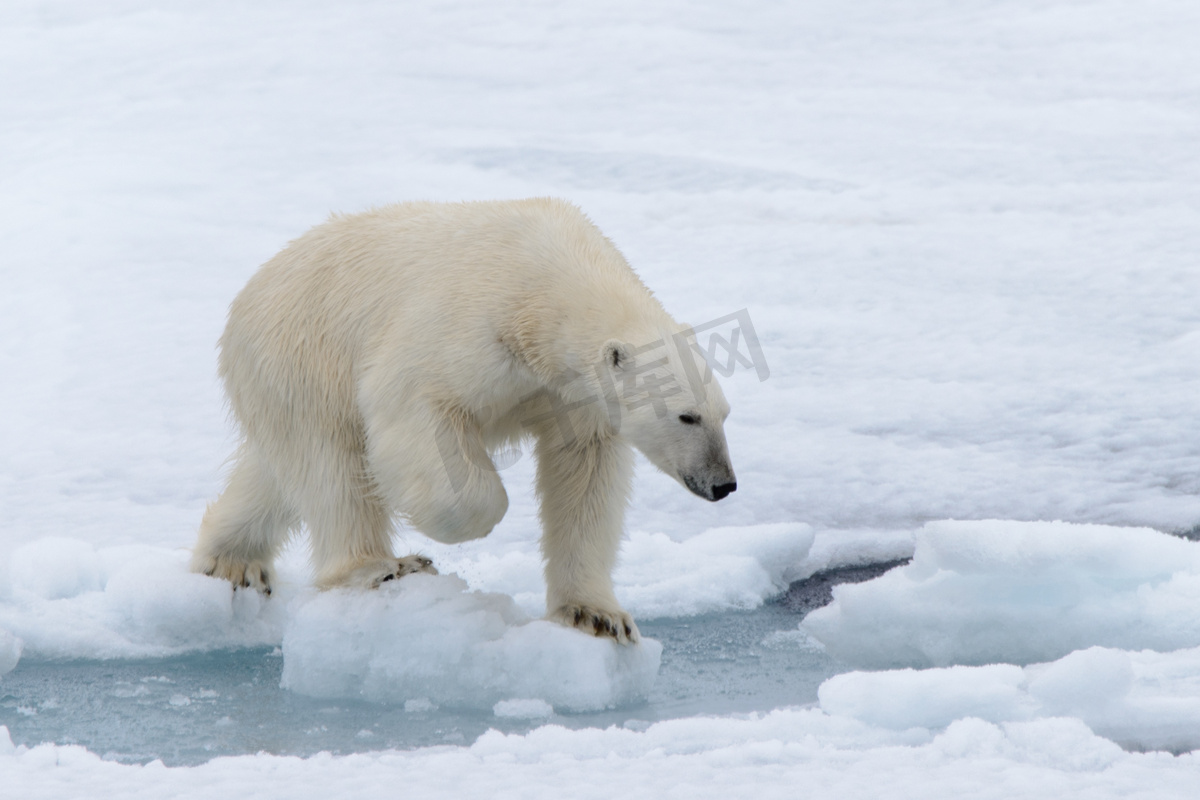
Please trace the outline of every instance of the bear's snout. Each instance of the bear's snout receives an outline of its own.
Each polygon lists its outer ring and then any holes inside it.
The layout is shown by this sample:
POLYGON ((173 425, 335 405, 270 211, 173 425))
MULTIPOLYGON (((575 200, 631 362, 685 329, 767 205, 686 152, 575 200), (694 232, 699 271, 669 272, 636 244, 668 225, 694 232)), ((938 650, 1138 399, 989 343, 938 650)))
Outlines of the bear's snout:
POLYGON ((711 490, 712 501, 718 501, 724 498, 737 489, 737 482, 731 482, 713 486, 711 490))
POLYGON ((696 495, 712 502, 721 500, 736 490, 737 486, 736 480, 729 480, 728 476, 717 477, 709 481, 691 476, 682 476, 682 481, 687 488, 696 495))

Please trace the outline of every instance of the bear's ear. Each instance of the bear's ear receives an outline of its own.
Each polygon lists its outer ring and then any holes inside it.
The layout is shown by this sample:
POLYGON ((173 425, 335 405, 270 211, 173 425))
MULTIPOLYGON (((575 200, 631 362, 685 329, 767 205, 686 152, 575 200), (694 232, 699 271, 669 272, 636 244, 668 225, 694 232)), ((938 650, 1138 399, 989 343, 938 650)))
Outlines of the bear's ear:
POLYGON ((628 344, 612 338, 603 345, 602 358, 609 367, 615 370, 624 370, 634 365, 634 358, 632 349, 628 344))

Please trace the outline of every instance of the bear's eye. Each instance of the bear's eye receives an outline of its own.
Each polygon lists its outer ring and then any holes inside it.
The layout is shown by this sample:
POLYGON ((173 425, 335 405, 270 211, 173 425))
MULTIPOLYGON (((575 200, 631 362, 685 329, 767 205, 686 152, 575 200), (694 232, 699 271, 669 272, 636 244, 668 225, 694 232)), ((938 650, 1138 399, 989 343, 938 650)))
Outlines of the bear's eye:
POLYGON ((692 425, 696 424, 700 421, 698 416, 693 415, 689 414, 681 414, 679 417, 680 422, 688 425, 692 425))

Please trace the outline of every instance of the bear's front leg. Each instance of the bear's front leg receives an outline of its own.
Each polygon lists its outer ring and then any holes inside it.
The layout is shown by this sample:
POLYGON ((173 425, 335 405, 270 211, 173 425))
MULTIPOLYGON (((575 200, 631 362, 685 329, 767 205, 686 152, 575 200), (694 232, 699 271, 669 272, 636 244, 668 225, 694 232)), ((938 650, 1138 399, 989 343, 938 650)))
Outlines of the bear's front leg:
POLYGON ((611 581, 622 534, 624 512, 630 492, 633 463, 630 447, 610 437, 562 443, 556 431, 538 435, 538 489, 544 531, 541 542, 547 585, 547 617, 562 624, 580 629, 596 636, 613 638, 623 644, 636 643, 641 637, 631 616, 621 608, 615 597, 611 581))

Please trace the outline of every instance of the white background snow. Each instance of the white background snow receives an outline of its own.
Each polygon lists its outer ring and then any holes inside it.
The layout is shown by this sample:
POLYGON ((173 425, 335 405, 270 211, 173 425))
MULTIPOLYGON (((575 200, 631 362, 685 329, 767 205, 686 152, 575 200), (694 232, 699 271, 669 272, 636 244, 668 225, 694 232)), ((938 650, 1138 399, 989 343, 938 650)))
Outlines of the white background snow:
MULTIPOLYGON (((1200 524, 1200 47, 1200 5, 1180 0, 659 3, 105 2, 7 0, 0 9, 0 674, 31 657, 134 657, 266 642, 321 629, 300 548, 283 559, 281 596, 268 603, 185 574, 186 550, 234 442, 215 377, 215 346, 229 302, 260 262, 327 214, 401 200, 566 196, 588 211, 675 315, 696 324, 747 307, 772 373, 765 383, 746 370, 725 381, 739 492, 712 506, 641 465, 617 593, 641 619, 753 607, 818 568, 912 555, 913 563, 869 584, 839 587, 833 605, 808 617, 804 629, 858 671, 826 681, 817 706, 743 718, 684 718, 638 730, 539 728, 524 736, 490 733, 472 745, 304 759, 252 754, 189 768, 118 765, 75 746, 16 747, 0 732, 0 782, 14 797, 107 796, 324 796, 362 790, 420 795, 623 796, 830 796, 1194 796, 1200 769, 1200 746, 1200 545, 1165 535, 1200 524)), ((513 504, 488 540, 452 549, 404 537, 470 586, 447 602, 477 603, 504 623, 475 642, 502 641, 541 608, 536 516, 528 454, 504 473, 513 504)), ((555 699, 477 696, 499 716, 543 718, 555 699)), ((406 602, 402 586, 359 605, 406 602)))

